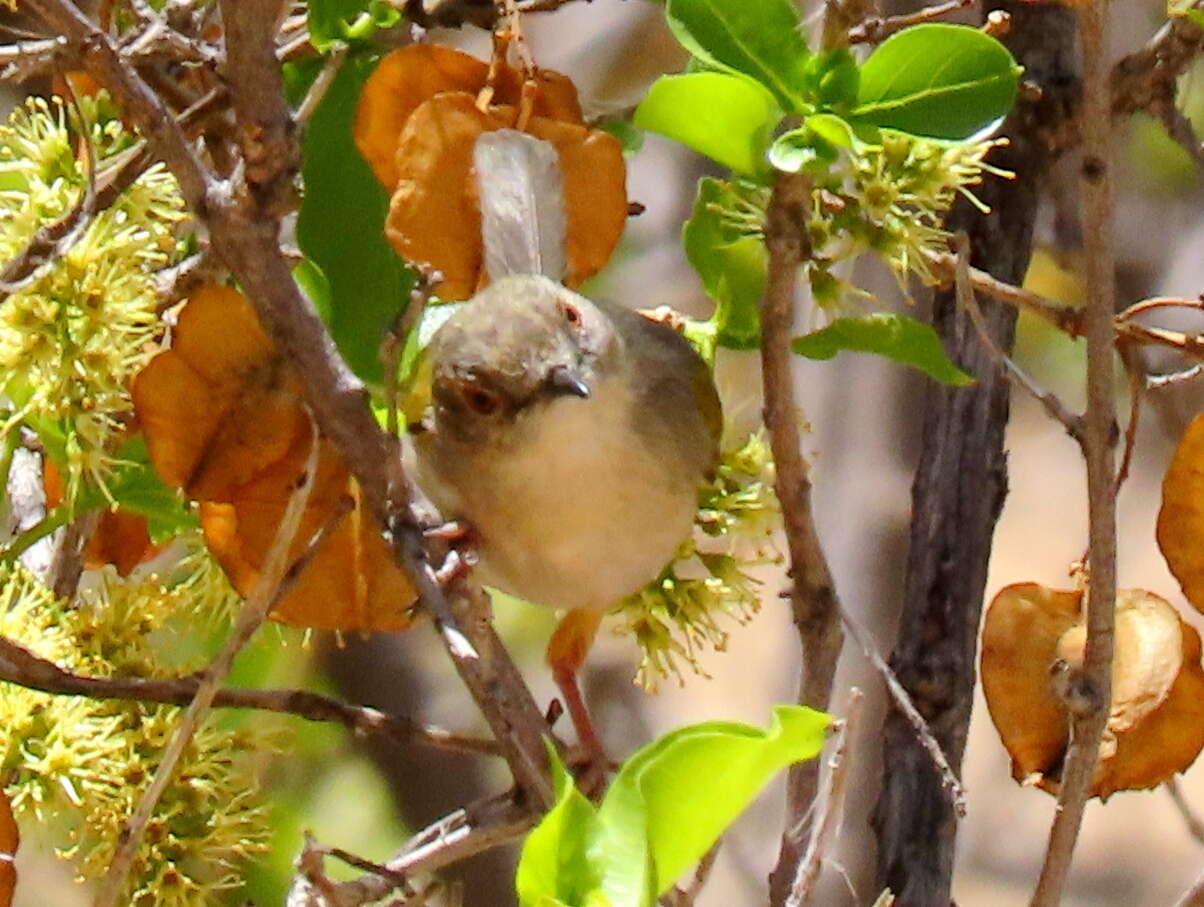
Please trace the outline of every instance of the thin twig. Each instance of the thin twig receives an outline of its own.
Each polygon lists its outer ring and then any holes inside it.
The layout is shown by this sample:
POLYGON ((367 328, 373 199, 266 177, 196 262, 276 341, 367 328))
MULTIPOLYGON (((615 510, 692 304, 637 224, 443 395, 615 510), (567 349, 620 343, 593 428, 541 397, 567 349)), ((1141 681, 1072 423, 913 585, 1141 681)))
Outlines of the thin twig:
POLYGON ((1175 907, 1204 907, 1204 872, 1201 872, 1191 887, 1176 904, 1175 907))
POLYGON ((853 686, 850 690, 845 710, 845 716, 835 748, 828 763, 829 771, 827 789, 819 819, 815 824, 805 857, 800 865, 791 894, 787 901, 787 907, 801 907, 812 902, 825 856, 829 852, 839 825, 850 768, 848 756, 851 743, 856 739, 865 696, 859 688, 853 686))
POLYGON ((960 818, 966 815, 966 803, 964 789, 928 723, 912 701, 907 691, 876 647, 868 631, 843 608, 840 615, 844 626, 872 666, 882 679, 894 705, 910 724, 917 740, 926 752, 939 776, 943 790, 948 796, 955 815, 960 818))
POLYGON ((1144 370, 1128 344, 1117 344, 1117 348, 1126 373, 1129 399, 1129 413, 1124 434, 1124 446, 1120 463, 1113 486, 1113 498, 1118 497, 1121 489, 1129 476, 1134 456, 1144 396, 1148 389, 1144 370))
MULTIPOLYGON (((357 735, 376 735, 404 744, 415 743, 450 750, 496 755, 499 749, 493 741, 454 732, 368 707, 351 705, 321 694, 302 690, 223 688, 216 692, 213 702, 214 707, 252 709, 289 714, 308 720, 339 723, 357 735)), ((0 636, 0 680, 49 694, 83 696, 95 699, 152 702, 185 706, 194 698, 201 679, 196 675, 168 679, 91 677, 72 673, 31 652, 11 639, 0 636)))
POLYGON ((294 115, 295 122, 299 128, 303 128, 326 95, 338 74, 346 58, 348 51, 348 45, 340 43, 326 58, 322 68, 310 87, 294 115))
POLYGON ((924 7, 912 13, 883 17, 878 16, 867 19, 848 30, 848 44, 879 43, 894 33, 910 26, 938 19, 973 5, 974 0, 947 0, 931 6, 924 7))
POLYGON ((1111 103, 1107 58, 1108 4, 1094 3, 1078 7, 1083 75, 1082 124, 1085 154, 1082 164, 1082 188, 1087 297, 1087 405, 1083 452, 1087 470, 1090 574, 1086 606, 1087 635, 1082 673, 1074 681, 1076 695, 1066 702, 1071 715, 1071 741, 1062 774, 1058 802, 1042 870, 1032 900, 1033 907, 1052 907, 1060 902, 1072 859, 1110 707, 1116 583, 1116 520, 1114 488, 1114 449, 1115 413, 1113 359, 1115 336, 1115 270, 1112 240, 1111 103))
MULTIPOLYGON (((1061 305, 1038 294, 998 279, 990 274, 977 268, 969 267, 968 274, 970 283, 975 292, 981 293, 1006 303, 1021 311, 1028 311, 1073 337, 1083 336, 1083 310, 1071 306, 1061 305)), ((957 256, 949 253, 927 252, 926 257, 932 271, 950 287, 954 284, 957 274, 957 256)))
POLYGON ((1186 382, 1204 375, 1204 363, 1198 363, 1183 370, 1162 374, 1148 374, 1144 376, 1146 390, 1156 390, 1186 382))
POLYGON ((969 240, 965 232, 960 232, 954 239, 956 250, 955 293, 958 303, 967 313, 984 346, 1001 369, 1005 371, 1012 382, 1039 402, 1050 416, 1063 425, 1069 435, 1081 444, 1083 435, 1083 419, 1069 410, 1053 392, 1045 391, 1017 364, 999 346, 991 336, 970 282, 968 265, 970 253, 969 240))
POLYGON ((1204 821, 1195 813, 1185 797, 1177 778, 1173 777, 1163 785, 1180 815, 1189 834, 1198 843, 1204 846, 1204 821))
MULTIPOLYGON (((761 313, 762 325, 761 349, 765 423, 776 468, 775 491, 780 502, 790 560, 790 602, 802 652, 802 673, 797 701, 820 710, 827 708, 843 640, 840 624, 840 606, 812 514, 809 468, 802 455, 798 415, 794 394, 790 342, 793 325, 798 268, 811 257, 807 220, 811 202, 810 187, 804 174, 777 173, 766 216, 765 239, 768 255, 768 280, 761 313)), ((770 903, 776 907, 784 904, 806 847, 809 832, 806 820, 817 794, 819 766, 811 760, 791 766, 787 780, 786 822, 776 866, 770 876, 770 903)))
POLYGON ((410 879, 421 872, 432 872, 464 858, 510 842, 521 836, 534 825, 540 815, 536 811, 515 801, 514 792, 479 801, 440 819, 413 837, 383 865, 390 871, 388 876, 371 873, 337 885, 339 907, 359 907, 382 899, 397 889, 399 880, 410 879))
MULTIPOLYGON (((136 856, 144 830, 188 745, 210 711, 217 692, 227 676, 237 655, 264 621, 281 594, 289 565, 289 555, 316 478, 320 446, 316 423, 311 419, 310 448, 302 482, 291 494, 264 561, 263 567, 240 611, 233 630, 221 650, 202 674, 195 695, 183 714, 151 780, 119 835, 116 851, 94 901, 94 907, 115 907, 126 886, 126 880, 136 856)), ((309 552, 315 551, 325 533, 319 532, 308 547, 309 552)))

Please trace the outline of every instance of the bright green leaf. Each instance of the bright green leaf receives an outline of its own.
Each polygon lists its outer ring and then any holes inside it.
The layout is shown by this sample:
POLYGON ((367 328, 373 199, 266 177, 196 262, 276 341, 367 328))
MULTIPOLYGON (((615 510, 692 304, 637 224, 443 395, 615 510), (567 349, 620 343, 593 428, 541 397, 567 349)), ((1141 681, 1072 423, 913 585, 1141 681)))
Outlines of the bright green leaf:
POLYGON ((930 326, 904 315, 895 313, 876 313, 867 316, 839 318, 822 329, 795 339, 792 343, 793 352, 811 359, 831 359, 841 350, 870 353, 884 356, 897 362, 917 368, 941 383, 957 386, 972 383, 975 379, 960 369, 949 360, 936 333, 930 326))
POLYGON ((946 24, 923 24, 902 30, 884 41, 868 58, 861 69, 858 105, 852 115, 854 120, 928 137, 959 140, 969 137, 1006 116, 1014 100, 1021 69, 1003 44, 972 27, 946 24))
POLYGON ((667 7, 667 22, 680 43, 695 57, 710 65, 750 76, 771 91, 786 109, 799 110, 807 106, 804 91, 809 54, 798 13, 791 0, 669 0, 667 7))
POLYGON ((308 0, 308 24, 311 42, 320 52, 325 53, 336 43, 362 41, 370 37, 379 28, 389 27, 400 21, 401 15, 397 9, 382 0, 308 0))
POLYGON ((376 59, 366 54, 353 54, 347 58, 308 126, 304 142, 302 171, 306 191, 297 224, 297 240, 304 254, 322 271, 329 285, 331 334, 348 364, 362 378, 374 383, 381 380, 380 342, 407 301, 414 277, 384 238, 384 223, 390 201, 352 141, 352 124, 361 87, 373 68, 376 59))
POLYGON ((683 229, 683 243, 687 257, 697 272, 707 293, 717 304, 712 320, 717 342, 722 346, 739 349, 754 349, 759 346, 760 328, 758 306, 765 289, 767 270, 767 253, 760 237, 742 231, 724 221, 723 210, 732 208, 738 200, 730 184, 706 177, 699 182, 698 193, 692 216, 683 229))
POLYGON ((516 873, 515 884, 522 907, 550 907, 564 903, 571 905, 580 904, 597 886, 600 874, 589 858, 587 851, 590 838, 596 833, 597 818, 595 808, 577 789, 553 747, 549 746, 549 755, 555 781, 556 803, 524 841, 516 873))
POLYGON ((833 108, 844 112, 856 104, 860 79, 860 71, 856 61, 849 49, 845 47, 821 51, 812 56, 807 66, 808 79, 817 106, 824 108, 833 108))
POLYGON ((621 850, 605 849, 628 832, 646 827, 649 852, 654 870, 656 896, 668 889, 686 869, 698 860, 779 769, 798 761, 813 758, 821 751, 831 716, 800 706, 777 706, 769 730, 728 722, 709 722, 679 729, 640 749, 622 765, 597 812, 600 823, 612 832, 594 851, 608 863, 602 890, 617 904, 633 903, 616 898, 609 889, 610 873, 625 855, 621 850))
POLYGON ((740 174, 755 178, 762 177, 766 171, 765 153, 771 132, 783 115, 772 96, 756 82, 742 76, 710 72, 700 72, 659 78, 636 110, 633 120, 635 126, 670 137, 740 174))

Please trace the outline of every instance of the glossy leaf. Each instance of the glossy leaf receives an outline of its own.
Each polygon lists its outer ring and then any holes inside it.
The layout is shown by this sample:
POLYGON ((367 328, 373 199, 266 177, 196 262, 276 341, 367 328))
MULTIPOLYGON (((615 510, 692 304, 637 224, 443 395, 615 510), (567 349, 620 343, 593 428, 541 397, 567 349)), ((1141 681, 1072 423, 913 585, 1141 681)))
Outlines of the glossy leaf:
POLYGON ((716 340, 722 346, 738 349, 756 349, 760 339, 759 302, 764 293, 767 271, 767 252, 759 236, 743 233, 724 222, 722 210, 736 203, 735 196, 729 184, 709 177, 700 181, 692 216, 683 229, 683 243, 687 257, 699 276, 707 293, 717 304, 711 321, 715 328, 716 340))
POLYGON ((563 902, 572 905, 582 903, 591 891, 596 891, 600 878, 588 855, 589 840, 597 833, 597 817, 595 808, 578 790, 553 747, 548 747, 555 783, 556 803, 524 841, 514 883, 522 905, 540 905, 549 903, 546 899, 554 896, 552 903, 563 902))
POLYGON ((777 706, 769 730, 728 722, 710 722, 681 728, 640 749, 623 764, 597 810, 568 783, 562 769, 557 768, 557 803, 528 838, 518 868, 517 885, 523 907, 560 903, 583 907, 651 907, 690 865, 697 861, 778 770, 796 761, 813 758, 821 751, 831 717, 801 706, 777 706), (723 784, 713 783, 721 774, 723 784))
POLYGON ((806 105, 805 88, 809 53, 797 10, 789 0, 668 0, 667 17, 670 28, 681 44, 695 57, 712 66, 747 75, 766 87, 786 109, 797 110, 806 105))
POLYGON ((763 178, 767 169, 765 154, 771 132, 783 114, 771 95, 757 83, 742 76, 711 72, 701 72, 659 78, 637 109, 633 121, 637 127, 670 137, 742 175, 763 178))
POLYGON ((811 359, 831 359, 841 350, 878 354, 918 369, 941 383, 957 386, 971 383, 975 380, 948 360, 937 334, 931 327, 905 315, 894 313, 876 313, 866 316, 838 318, 825 328, 795 339, 792 343, 793 352, 811 359))
POLYGON ((379 28, 389 27, 400 21, 401 14, 395 7, 381 0, 309 0, 307 18, 311 42, 319 51, 325 53, 336 43, 359 41, 369 38, 379 28))
POLYGON ((331 334, 348 364, 361 377, 374 383, 382 379, 378 345, 405 303, 413 283, 413 275, 386 242, 383 228, 390 200, 353 144, 352 129, 360 89, 374 66, 374 58, 354 54, 347 59, 306 129, 302 165, 305 193, 297 224, 297 238, 302 251, 324 274, 329 286, 331 334))
POLYGON ((861 66, 858 105, 852 114, 853 120, 938 139, 963 139, 981 131, 1005 117, 1013 103, 1021 70, 1005 46, 972 27, 946 24, 924 24, 902 30, 884 41, 861 66))

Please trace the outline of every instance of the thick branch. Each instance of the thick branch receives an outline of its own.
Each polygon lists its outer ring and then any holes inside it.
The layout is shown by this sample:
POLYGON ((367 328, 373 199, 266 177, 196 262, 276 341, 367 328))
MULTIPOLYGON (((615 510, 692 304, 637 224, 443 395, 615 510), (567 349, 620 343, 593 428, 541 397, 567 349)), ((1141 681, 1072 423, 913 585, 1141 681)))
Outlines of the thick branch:
POLYGON ((1087 305, 1087 404, 1085 434, 1082 446, 1087 470, 1090 568, 1086 609, 1087 638, 1081 677, 1075 679, 1076 701, 1088 703, 1091 707, 1071 717, 1071 743, 1061 778, 1058 806, 1042 871, 1032 902, 1034 907, 1060 904, 1109 712, 1116 584, 1116 518, 1114 481, 1115 405, 1114 362, 1115 272, 1112 225, 1110 97, 1107 68, 1107 4, 1088 4, 1080 9, 1081 47, 1084 67, 1082 124, 1085 152, 1082 164, 1082 188, 1087 305))
MULTIPOLYGON (((952 290, 934 294, 933 324, 953 361, 978 379, 968 388, 927 385, 922 433, 923 444, 913 486, 909 549, 902 608, 891 664, 955 770, 960 770, 973 700, 977 638, 994 528, 1007 490, 1006 458, 1003 446, 1009 406, 1008 380, 981 341, 968 313, 960 310, 952 290)), ((1040 101, 1022 101, 1002 129, 1011 144, 993 151, 992 164, 1016 173, 1014 181, 990 177, 976 193, 992 210, 987 216, 967 204, 957 206, 947 225, 950 230, 965 230, 970 239, 972 263, 1004 284, 1020 285, 1028 265, 1038 188, 1051 159, 1042 138, 1062 122, 1072 108, 1076 87, 1074 74, 1073 13, 1059 5, 1009 2, 1002 5, 1012 16, 1012 31, 1003 39, 1041 91, 1040 101)), ((878 890, 890 888, 901 907, 948 905, 958 819, 939 778, 904 715, 893 707, 885 722, 882 747, 885 777, 873 820, 879 841, 878 890)), ((985 330, 1001 350, 1011 350, 1016 312, 991 298, 980 299, 985 330)))
MULTIPOLYGON (((778 173, 767 213, 765 239, 769 257, 768 283, 762 309, 762 370, 764 389, 764 421, 768 431, 776 469, 776 493, 781 504, 790 560, 790 599, 793 617, 800 639, 803 661, 799 703, 822 710, 827 707, 843 639, 840 621, 840 607, 812 515, 809 469, 801 453, 798 410, 795 402, 789 345, 793 323, 798 268, 811 257, 806 223, 810 207, 810 186, 802 174, 778 173)), ((787 777, 786 827, 777 864, 770 878, 771 905, 785 904, 796 870, 805 852, 809 835, 807 816, 817 793, 819 770, 818 759, 793 765, 787 777)))

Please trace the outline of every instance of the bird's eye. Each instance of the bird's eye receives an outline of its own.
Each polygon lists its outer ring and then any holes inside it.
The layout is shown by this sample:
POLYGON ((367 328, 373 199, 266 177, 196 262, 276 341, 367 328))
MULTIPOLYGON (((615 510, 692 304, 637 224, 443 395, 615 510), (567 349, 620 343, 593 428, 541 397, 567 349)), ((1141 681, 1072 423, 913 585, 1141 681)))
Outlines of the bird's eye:
POLYGON ((560 301, 560 307, 562 314, 567 322, 571 325, 575 327, 581 324, 582 320, 582 315, 580 309, 571 303, 563 301, 560 301))
POLYGON ((499 395, 488 389, 472 383, 461 387, 461 395, 468 408, 479 415, 488 416, 497 412, 501 407, 501 399, 499 395))

